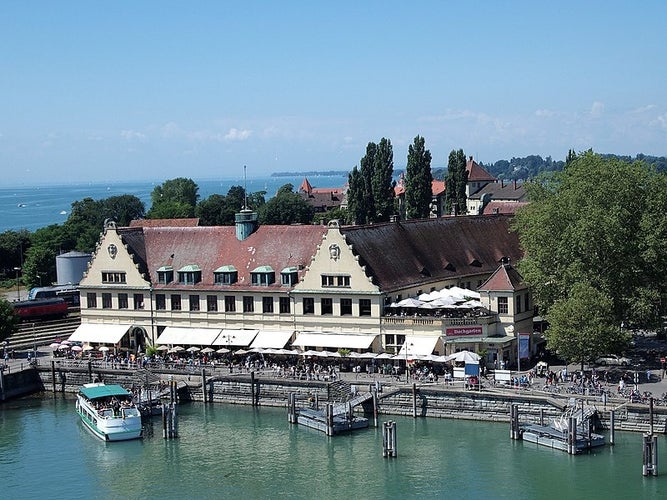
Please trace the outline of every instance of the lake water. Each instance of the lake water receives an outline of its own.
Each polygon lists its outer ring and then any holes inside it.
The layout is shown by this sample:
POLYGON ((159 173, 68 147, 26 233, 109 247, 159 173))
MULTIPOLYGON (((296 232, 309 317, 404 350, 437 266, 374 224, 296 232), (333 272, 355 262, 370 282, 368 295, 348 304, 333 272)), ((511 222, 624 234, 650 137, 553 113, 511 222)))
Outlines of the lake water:
MULTIPOLYGON (((137 196, 145 205, 147 211, 151 204, 150 195, 154 188, 163 182, 129 182, 49 185, 33 186, 0 187, 0 231, 27 229, 31 231, 53 224, 60 224, 66 221, 73 202, 82 200, 87 197, 97 200, 126 194, 137 196)), ((200 201, 213 194, 226 195, 232 186, 246 186, 248 193, 267 191, 266 199, 272 197, 281 186, 291 182, 296 192, 305 176, 301 175, 293 177, 242 178, 215 180, 193 180, 199 187, 200 201)), ((343 187, 347 181, 346 176, 317 176, 308 178, 313 187, 343 187)))
POLYGON ((37 498, 166 499, 177 498, 402 499, 406 498, 519 499, 667 498, 667 438, 660 436, 658 445, 663 474, 657 477, 641 476, 641 434, 616 433, 617 445, 597 449, 593 454, 570 456, 562 452, 510 440, 508 424, 381 416, 380 421, 397 421, 398 458, 382 458, 382 430, 373 428, 331 438, 310 429, 288 424, 285 409, 192 403, 179 406, 179 438, 167 441, 162 438, 159 419, 154 419, 155 433, 135 442, 105 443, 90 435, 75 415, 73 395, 23 398, 0 405, 0 486, 3 498, 20 499, 37 498))

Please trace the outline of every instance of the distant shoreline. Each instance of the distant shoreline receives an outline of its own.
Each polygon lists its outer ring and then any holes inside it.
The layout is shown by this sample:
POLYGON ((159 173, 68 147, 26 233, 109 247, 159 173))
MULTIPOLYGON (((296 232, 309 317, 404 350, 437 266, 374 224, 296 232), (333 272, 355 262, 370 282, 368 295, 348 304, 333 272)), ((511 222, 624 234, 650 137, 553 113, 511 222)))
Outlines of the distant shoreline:
POLYGON ((347 171, 307 171, 303 172, 275 172, 270 175, 272 177, 296 177, 300 176, 321 177, 347 177, 350 173, 347 171))

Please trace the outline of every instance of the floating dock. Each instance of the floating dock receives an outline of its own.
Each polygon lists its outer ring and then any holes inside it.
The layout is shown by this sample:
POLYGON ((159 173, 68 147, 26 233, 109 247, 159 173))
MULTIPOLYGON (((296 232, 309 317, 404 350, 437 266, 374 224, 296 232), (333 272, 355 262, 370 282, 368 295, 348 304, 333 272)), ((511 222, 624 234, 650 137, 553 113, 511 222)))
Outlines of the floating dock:
MULTIPOLYGON (((525 424, 520 426, 521 438, 525 441, 550 448, 568 452, 570 451, 570 443, 568 443, 568 432, 559 430, 551 426, 543 426, 535 424, 525 424)), ((589 438, 589 435, 578 431, 572 445, 576 454, 581 453, 595 447, 605 446, 605 437, 599 434, 591 433, 589 438)))
POLYGON ((365 428, 369 427, 369 420, 364 417, 353 415, 333 415, 331 424, 332 426, 332 431, 327 431, 328 426, 327 417, 325 412, 305 408, 298 411, 297 422, 298 424, 324 432, 328 434, 337 434, 365 428))

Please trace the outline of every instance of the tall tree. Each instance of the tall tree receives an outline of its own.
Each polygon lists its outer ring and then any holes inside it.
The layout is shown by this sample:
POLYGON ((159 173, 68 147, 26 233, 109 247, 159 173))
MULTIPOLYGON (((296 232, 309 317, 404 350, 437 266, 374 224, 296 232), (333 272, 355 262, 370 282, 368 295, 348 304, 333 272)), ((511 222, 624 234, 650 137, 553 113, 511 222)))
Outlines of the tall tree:
POLYGON ((429 217, 432 198, 432 183, 433 179, 431 171, 431 161, 432 157, 430 151, 425 148, 425 139, 417 135, 408 150, 405 185, 405 195, 406 215, 408 219, 423 218, 429 217))
POLYGON ((197 184, 190 179, 184 178, 177 178, 166 181, 155 187, 151 194, 151 207, 147 214, 147 218, 182 218, 193 217, 195 213, 195 209, 199 197, 197 184))
POLYGON ((392 180, 393 176, 393 147, 388 139, 382 138, 379 144, 369 142, 366 149, 366 154, 361 158, 359 169, 355 166, 348 178, 348 214, 353 223, 365 224, 388 221, 394 211, 394 196, 392 180))
POLYGON ((468 174, 466 168, 466 158, 463 149, 453 150, 449 153, 448 163, 448 171, 446 181, 446 209, 447 214, 462 215, 467 213, 467 207, 466 190, 468 179, 468 174))
POLYGON ((375 208, 375 212, 372 218, 374 222, 385 222, 389 220, 394 211, 394 187, 392 182, 393 176, 393 149, 390 139, 382 138, 377 146, 375 153, 373 173, 371 181, 372 192, 375 208))
POLYGON ((667 285, 663 277, 667 275, 667 174, 659 173, 640 162, 631 163, 586 152, 579 155, 562 171, 543 183, 528 183, 526 187, 531 202, 517 213, 512 227, 518 232, 525 255, 518 267, 527 283, 531 286, 537 303, 545 315, 557 300, 567 298, 574 283, 587 283, 611 299, 615 324, 625 323, 648 327, 657 325, 660 317, 661 299, 667 292, 667 285))

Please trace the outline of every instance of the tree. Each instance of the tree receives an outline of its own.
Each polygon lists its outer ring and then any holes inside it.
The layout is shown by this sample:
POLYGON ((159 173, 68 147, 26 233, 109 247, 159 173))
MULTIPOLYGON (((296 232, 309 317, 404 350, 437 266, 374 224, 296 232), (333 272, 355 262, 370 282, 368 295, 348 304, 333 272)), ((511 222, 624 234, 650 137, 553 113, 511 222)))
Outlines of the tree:
POLYGON ((23 269, 23 280, 24 284, 27 288, 31 288, 41 285, 47 285, 56 281, 57 276, 56 269, 56 253, 53 249, 46 246, 38 245, 32 245, 27 254, 23 269))
POLYGON ((394 213, 394 187, 392 182, 393 176, 393 149, 390 141, 386 138, 382 138, 375 151, 373 174, 371 181, 372 195, 375 207, 372 222, 387 222, 394 213))
POLYGON ((348 178, 348 211, 353 223, 364 224, 388 221, 394 211, 394 194, 392 181, 393 175, 393 147, 388 139, 382 138, 379 144, 369 142, 366 149, 366 153, 360 161, 360 168, 354 167, 348 178))
POLYGON ((199 203, 196 208, 196 215, 199 219, 200 226, 213 226, 230 225, 229 218, 225 216, 227 205, 225 196, 218 194, 213 194, 199 203))
POLYGON ((19 316, 15 314, 14 309, 10 303, 4 298, 0 297, 0 342, 3 342, 12 335, 18 331, 19 316))
POLYGON ((102 200, 103 212, 104 219, 114 219, 119 226, 130 226, 130 221, 145 218, 145 205, 136 195, 120 195, 110 197, 102 200))
POLYGON ((640 162, 631 163, 586 152, 579 155, 562 171, 543 183, 528 183, 526 187, 531 203, 518 211, 512 226, 518 233, 525 255, 518 267, 526 282, 531 286, 537 305, 545 315, 557 300, 567 299, 574 283, 587 283, 611 299, 614 324, 626 323, 646 327, 657 326, 661 312, 661 299, 667 291, 664 277, 667 273, 667 175, 659 173, 640 162))
POLYGON ((177 179, 168 180, 155 187, 151 194, 151 200, 152 204, 147 214, 147 218, 184 218, 193 217, 195 213, 195 209, 199 197, 197 184, 190 179, 182 178, 175 178, 177 179))
POLYGON ((30 234, 26 229, 18 231, 6 231, 0 234, 0 265, 2 268, 0 271, 4 276, 13 275, 15 267, 22 267, 23 263, 23 254, 31 245, 30 234))
POLYGON ((627 343, 629 339, 619 326, 613 319, 613 300, 587 283, 575 283, 566 297, 558 300, 552 305, 546 318, 549 323, 549 327, 545 334, 547 341, 547 348, 569 362, 579 362, 583 371, 584 363, 590 362, 599 356, 608 353, 619 352, 627 343))
POLYGON ((452 150, 449 155, 448 164, 448 171, 446 181, 446 211, 448 214, 463 215, 467 213, 467 205, 466 190, 468 179, 468 173, 466 169, 466 158, 463 150, 459 149, 458 151, 452 150))
POLYGON ((276 195, 258 209, 258 219, 260 224, 273 224, 277 225, 302 224, 311 224, 313 216, 313 209, 298 193, 294 193, 294 188, 292 184, 288 183, 280 187, 276 195))
POLYGON ((430 207, 432 200, 432 193, 431 154, 429 150, 425 149, 425 141, 423 137, 416 136, 412 145, 409 146, 407 160, 405 186, 405 195, 406 215, 407 219, 424 218, 430 217, 430 207))

